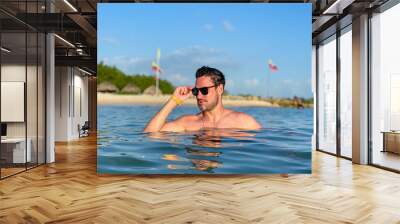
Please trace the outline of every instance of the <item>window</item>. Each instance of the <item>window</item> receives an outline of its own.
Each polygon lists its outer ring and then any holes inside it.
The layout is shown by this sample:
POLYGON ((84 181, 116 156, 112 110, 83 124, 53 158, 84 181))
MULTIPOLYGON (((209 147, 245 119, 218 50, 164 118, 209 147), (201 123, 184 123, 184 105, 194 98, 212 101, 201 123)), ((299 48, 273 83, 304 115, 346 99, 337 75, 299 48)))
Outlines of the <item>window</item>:
MULTIPOLYGON (((1 98, 4 99, 15 99, 15 102, 8 102, 15 108, 19 108, 13 110, 8 106, 4 100, 0 106, 1 115, 5 115, 1 118, 2 130, 2 138, 0 146, 0 179, 12 175, 46 162, 45 161, 45 77, 45 71, 44 67, 45 61, 45 35, 39 31, 10 16, 0 12, 0 39, 1 51, 0 64, 1 98)), ((43 1, 25 2, 1 2, 0 6, 8 6, 21 14, 26 13, 41 13, 43 1)))
POLYGON ((375 14, 371 19, 372 61, 371 84, 371 119, 372 123, 371 127, 372 147, 372 163, 376 165, 382 166, 393 169, 400 170, 400 65, 399 61, 400 43, 400 34, 398 31, 398 21, 400 21, 400 3, 379 14, 375 14))
POLYGON ((351 25, 341 31, 340 42, 340 123, 340 154, 345 157, 352 158, 352 34, 351 25))
POLYGON ((318 52, 318 106, 318 149, 332 153, 336 153, 336 38, 335 34, 319 45, 318 52))

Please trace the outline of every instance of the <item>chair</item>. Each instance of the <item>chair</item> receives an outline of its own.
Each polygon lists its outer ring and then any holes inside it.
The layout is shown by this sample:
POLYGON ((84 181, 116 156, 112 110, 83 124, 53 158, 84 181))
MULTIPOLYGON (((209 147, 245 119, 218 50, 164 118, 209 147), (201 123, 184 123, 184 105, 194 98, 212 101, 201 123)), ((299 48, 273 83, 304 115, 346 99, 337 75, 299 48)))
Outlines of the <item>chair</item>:
POLYGON ((90 127, 89 121, 85 121, 84 125, 81 128, 79 124, 78 125, 79 138, 83 137, 87 137, 89 135, 89 131, 90 127))

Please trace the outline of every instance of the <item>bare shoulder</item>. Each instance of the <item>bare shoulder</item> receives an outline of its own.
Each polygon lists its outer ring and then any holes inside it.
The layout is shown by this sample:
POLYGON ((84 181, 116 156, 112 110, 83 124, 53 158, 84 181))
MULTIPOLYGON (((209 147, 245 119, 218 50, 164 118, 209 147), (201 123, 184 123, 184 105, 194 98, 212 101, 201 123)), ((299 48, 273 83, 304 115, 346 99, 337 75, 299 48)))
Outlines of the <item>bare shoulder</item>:
POLYGON ((187 127, 186 128, 186 124, 190 123, 196 119, 196 116, 194 115, 184 115, 180 117, 178 117, 178 118, 163 125, 163 126, 160 131, 173 131, 171 132, 185 131, 187 127))
POLYGON ((257 121, 254 117, 246 113, 242 112, 232 111, 232 110, 226 115, 228 116, 230 120, 234 120, 244 129, 259 129, 263 127, 257 122, 257 121))
POLYGON ((199 116, 197 115, 182 115, 182 116, 170 122, 171 123, 181 126, 186 128, 187 125, 190 125, 198 121, 199 120, 199 116))
POLYGON ((251 115, 247 114, 247 113, 230 110, 227 110, 227 112, 226 116, 232 119, 236 119, 245 120, 254 119, 251 115))
POLYGON ((176 122, 182 122, 182 123, 195 121, 199 119, 197 115, 183 115, 180 117, 173 121, 176 122))

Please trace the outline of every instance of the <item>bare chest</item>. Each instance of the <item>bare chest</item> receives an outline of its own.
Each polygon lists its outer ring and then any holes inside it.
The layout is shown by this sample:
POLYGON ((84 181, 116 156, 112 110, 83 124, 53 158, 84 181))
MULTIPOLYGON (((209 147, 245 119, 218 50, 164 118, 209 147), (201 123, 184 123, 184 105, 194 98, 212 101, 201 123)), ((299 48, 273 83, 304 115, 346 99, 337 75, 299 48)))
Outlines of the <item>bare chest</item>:
POLYGON ((205 128, 240 128, 241 124, 236 120, 229 118, 223 118, 217 122, 207 121, 200 119, 185 123, 185 129, 190 131, 199 130, 205 128))

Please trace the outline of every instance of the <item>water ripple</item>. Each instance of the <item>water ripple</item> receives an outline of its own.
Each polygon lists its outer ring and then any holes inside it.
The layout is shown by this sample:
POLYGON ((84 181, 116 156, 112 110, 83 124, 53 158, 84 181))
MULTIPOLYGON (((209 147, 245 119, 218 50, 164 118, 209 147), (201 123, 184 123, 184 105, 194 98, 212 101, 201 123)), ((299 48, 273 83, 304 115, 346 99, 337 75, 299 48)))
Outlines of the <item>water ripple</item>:
MULTIPOLYGON (((134 105, 136 106, 98 106, 98 113, 99 130, 98 135, 98 173, 164 174, 187 174, 228 173, 232 174, 255 173, 311 173, 311 139, 313 128, 313 115, 311 109, 297 110, 298 109, 278 108, 239 107, 232 109, 250 114, 256 118, 263 126, 262 130, 253 131, 233 130, 206 130, 182 133, 168 133, 146 134, 141 131, 155 113, 160 109, 160 105, 154 106, 150 105, 146 106, 134 105)), ((169 116, 174 119, 184 114, 190 114, 197 113, 197 108, 190 106, 181 106, 169 116)))

